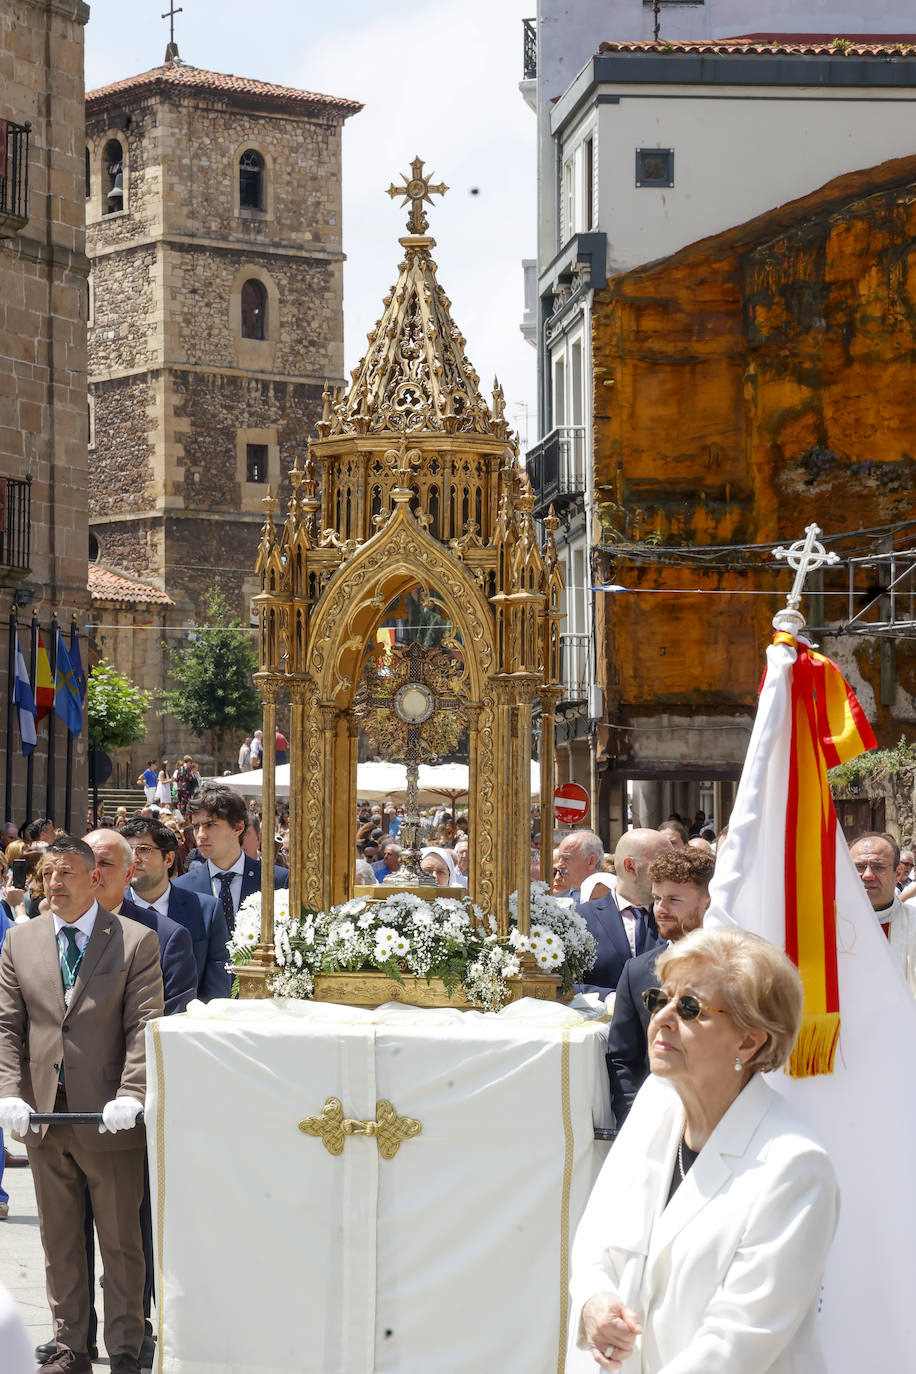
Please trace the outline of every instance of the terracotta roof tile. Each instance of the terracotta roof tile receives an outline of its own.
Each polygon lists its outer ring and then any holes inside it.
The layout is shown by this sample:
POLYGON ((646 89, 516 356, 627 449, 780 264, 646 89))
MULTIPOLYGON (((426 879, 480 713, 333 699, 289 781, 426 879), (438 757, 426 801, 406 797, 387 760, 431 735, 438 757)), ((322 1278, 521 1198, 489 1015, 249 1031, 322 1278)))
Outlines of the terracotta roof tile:
POLYGON ((598 53, 700 54, 736 54, 818 56, 903 56, 916 55, 916 34, 904 35, 865 34, 845 35, 797 34, 756 34, 730 38, 664 41, 602 42, 598 49, 598 53))
POLYGON ((111 103, 112 99, 148 91, 168 92, 195 91, 205 94, 234 96, 248 103, 258 102, 291 108, 333 110, 345 117, 362 109, 361 103, 349 99, 306 91, 228 74, 213 72, 184 64, 168 64, 87 92, 86 99, 88 110, 111 103))
POLYGON ((92 601, 120 602, 126 604, 158 604, 171 606, 175 604, 165 591, 145 583, 132 579, 96 564, 90 564, 88 572, 88 587, 92 601))

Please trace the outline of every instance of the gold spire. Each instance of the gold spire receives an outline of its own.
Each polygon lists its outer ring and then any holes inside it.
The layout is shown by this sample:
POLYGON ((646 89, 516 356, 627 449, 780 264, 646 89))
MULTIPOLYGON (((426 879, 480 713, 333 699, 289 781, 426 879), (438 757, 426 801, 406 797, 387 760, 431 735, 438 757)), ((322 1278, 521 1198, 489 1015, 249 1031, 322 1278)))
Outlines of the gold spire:
POLYGON ((389 186, 388 194, 412 203, 408 224, 411 234, 400 239, 406 255, 400 265, 398 281, 385 298, 383 314, 370 334, 368 351, 353 372, 350 390, 333 405, 326 401, 319 429, 322 438, 346 434, 409 433, 424 431, 506 437, 506 426, 501 412, 502 398, 499 393, 495 418, 479 392, 479 377, 465 354, 465 339, 450 316, 451 302, 436 279, 436 265, 429 254, 436 241, 422 233, 428 227, 422 203, 447 189, 443 182, 435 185, 423 173, 423 161, 417 157, 412 164, 412 174, 401 187, 389 186))

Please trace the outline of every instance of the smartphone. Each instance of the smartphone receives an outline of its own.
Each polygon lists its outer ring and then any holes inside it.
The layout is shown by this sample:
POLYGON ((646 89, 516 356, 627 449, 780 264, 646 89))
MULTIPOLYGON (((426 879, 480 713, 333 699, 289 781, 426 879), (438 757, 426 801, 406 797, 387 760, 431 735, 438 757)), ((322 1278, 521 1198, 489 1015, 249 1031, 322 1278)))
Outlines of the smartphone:
POLYGON ((17 889, 23 890, 26 886, 27 880, 27 862, 24 856, 13 860, 12 867, 12 886, 17 889))

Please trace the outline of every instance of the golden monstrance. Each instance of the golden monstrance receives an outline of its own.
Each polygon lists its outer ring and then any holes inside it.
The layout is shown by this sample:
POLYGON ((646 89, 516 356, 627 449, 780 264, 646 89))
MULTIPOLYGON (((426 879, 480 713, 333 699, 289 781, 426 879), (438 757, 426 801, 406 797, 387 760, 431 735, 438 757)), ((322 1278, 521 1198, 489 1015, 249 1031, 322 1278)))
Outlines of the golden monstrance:
MULTIPOLYGON (((242 996, 266 996, 266 979, 274 968, 273 931, 274 803, 276 702, 284 695, 290 702, 290 909, 326 909, 353 896, 357 801, 356 768, 359 729, 403 758, 414 781, 417 763, 442 751, 441 730, 466 731, 469 764, 469 895, 508 932, 508 895, 519 893, 519 929, 528 934, 530 882, 530 763, 533 702, 541 704, 541 810, 547 818, 553 813, 554 737, 561 591, 552 512, 540 544, 532 513, 535 498, 504 415, 504 396, 497 381, 487 405, 436 273, 424 204, 448 188, 425 177, 422 160, 415 159, 403 186, 388 189, 411 206, 398 276, 346 393, 325 389, 319 431, 291 472, 292 493, 281 524, 270 492, 256 567, 260 579, 258 684, 263 700, 262 936, 251 964, 238 969, 242 996), (440 635, 393 644, 384 674, 379 669, 379 628, 396 623, 406 599, 434 614, 440 635)), ((543 995, 557 980, 538 974, 530 958, 518 981, 517 995, 543 995)), ((542 877, 550 875, 550 844, 542 852, 542 877)))

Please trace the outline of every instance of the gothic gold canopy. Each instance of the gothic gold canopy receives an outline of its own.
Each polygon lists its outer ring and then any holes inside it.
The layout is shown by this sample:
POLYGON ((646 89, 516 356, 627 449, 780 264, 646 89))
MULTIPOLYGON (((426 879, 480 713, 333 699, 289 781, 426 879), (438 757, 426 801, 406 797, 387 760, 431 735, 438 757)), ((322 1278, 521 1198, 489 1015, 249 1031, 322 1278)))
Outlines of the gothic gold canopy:
MULTIPOLYGON (((292 493, 282 524, 275 521, 275 502, 270 495, 256 567, 260 580, 259 682, 265 705, 265 746, 273 742, 276 696, 287 693, 291 704, 290 900, 322 908, 351 896, 356 819, 357 698, 369 652, 377 652, 376 632, 393 602, 413 590, 436 601, 463 656, 461 707, 470 738, 470 894, 506 928, 508 895, 515 889, 527 900, 530 868, 530 772, 532 703, 541 697, 542 780, 553 780, 553 713, 556 703, 561 580, 553 534, 557 521, 550 515, 542 543, 532 515, 534 496, 504 416, 504 398, 497 382, 488 406, 437 276, 423 205, 447 188, 433 184, 417 158, 403 186, 389 188, 411 206, 398 276, 346 393, 326 391, 317 435, 291 473, 292 493)), ((540 803, 552 815, 552 788, 545 786, 540 803)), ((264 854, 265 895, 273 857, 264 854)), ((265 748, 265 770, 273 771, 273 751, 265 748)), ((265 814, 263 834, 273 835, 272 823, 265 814)), ((264 798, 273 790, 265 775, 264 798)))

